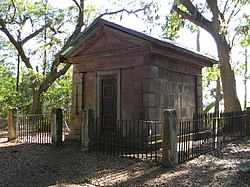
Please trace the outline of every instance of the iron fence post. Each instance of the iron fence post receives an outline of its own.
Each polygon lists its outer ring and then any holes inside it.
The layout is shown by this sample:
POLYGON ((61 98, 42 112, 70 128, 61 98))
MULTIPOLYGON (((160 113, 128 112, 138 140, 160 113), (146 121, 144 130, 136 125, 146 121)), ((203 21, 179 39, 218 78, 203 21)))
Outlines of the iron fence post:
POLYGON ((212 120, 213 118, 212 123, 212 127, 213 141, 213 149, 214 151, 217 147, 217 141, 218 131, 217 133, 218 127, 218 120, 217 120, 219 113, 215 113, 210 115, 212 115, 212 120))
POLYGON ((177 130, 176 125, 177 127, 177 122, 176 118, 177 114, 175 110, 165 109, 164 111, 163 109, 162 124, 162 159, 163 165, 168 167, 172 167, 176 166, 178 162, 177 147, 177 130))

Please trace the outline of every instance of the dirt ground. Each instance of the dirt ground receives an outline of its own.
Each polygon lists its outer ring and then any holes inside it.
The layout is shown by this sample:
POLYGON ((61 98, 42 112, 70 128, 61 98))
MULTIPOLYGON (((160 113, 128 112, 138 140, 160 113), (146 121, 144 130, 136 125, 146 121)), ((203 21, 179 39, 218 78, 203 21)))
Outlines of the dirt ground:
POLYGON ((65 142, 63 146, 59 148, 54 147, 50 145, 26 144, 14 143, 0 143, 0 186, 26 186, 67 186, 71 187, 76 186, 172 186, 240 186, 238 187, 250 186, 250 137, 246 137, 212 153, 207 154, 180 165, 173 169, 165 168, 151 161, 144 161, 108 155, 103 155, 91 152, 84 152, 80 150, 80 145, 73 142, 65 142))

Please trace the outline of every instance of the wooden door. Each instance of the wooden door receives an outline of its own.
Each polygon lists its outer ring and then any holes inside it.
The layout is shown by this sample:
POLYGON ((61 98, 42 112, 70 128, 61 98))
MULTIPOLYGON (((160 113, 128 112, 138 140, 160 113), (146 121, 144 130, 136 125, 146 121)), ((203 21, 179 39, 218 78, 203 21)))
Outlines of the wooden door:
POLYGON ((116 129, 117 113, 117 80, 115 75, 111 76, 106 76, 102 77, 101 84, 101 111, 100 111, 102 122, 101 121, 102 129, 101 127, 103 135, 110 136, 116 135, 115 134, 116 129))

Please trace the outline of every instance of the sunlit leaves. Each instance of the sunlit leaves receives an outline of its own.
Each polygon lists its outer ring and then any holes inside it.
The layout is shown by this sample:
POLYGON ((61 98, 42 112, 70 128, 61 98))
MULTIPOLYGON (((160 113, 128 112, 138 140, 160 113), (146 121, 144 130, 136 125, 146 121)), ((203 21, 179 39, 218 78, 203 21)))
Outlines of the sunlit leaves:
POLYGON ((14 103, 13 99, 16 99, 13 97, 15 94, 16 93, 12 91, 15 90, 15 78, 13 78, 13 74, 10 69, 9 67, 3 66, 1 63, 0 65, 0 102, 0 118, 2 117, 6 117, 7 113, 8 104, 10 104, 14 103))
POLYGON ((22 69, 22 75, 23 75, 20 80, 19 91, 18 93, 16 90, 16 76, 14 72, 12 71, 12 67, 9 65, 2 66, 4 65, 0 64, 0 113, 0 117, 7 117, 7 110, 9 106, 13 106, 17 107, 21 110, 26 112, 30 110, 31 106, 32 98, 32 94, 30 80, 29 76, 22 69))
MULTIPOLYGON (((13 106, 17 107, 21 111, 25 113, 29 113, 31 109, 32 103, 32 81, 41 81, 43 77, 35 71, 26 71, 23 67, 21 70, 21 74, 19 86, 19 92, 16 91, 16 76, 12 69, 11 65, 5 65, 0 64, 0 118, 4 118, 7 117, 7 110, 9 106, 13 106)), ((58 107, 62 108, 66 110, 70 109, 71 103, 71 95, 72 87, 71 83, 72 79, 72 68, 67 74, 61 77, 57 80, 54 83, 44 95, 42 95, 43 107, 43 111, 46 113, 54 107, 58 107)))
POLYGON ((240 40, 240 44, 245 47, 250 45, 250 13, 249 15, 245 14, 244 14, 241 20, 241 24, 237 26, 235 30, 236 30, 236 33, 240 35, 239 40, 240 40))
POLYGON ((100 13, 98 9, 94 6, 92 5, 90 5, 86 7, 84 11, 84 21, 86 26, 89 26, 91 22, 92 22, 94 18, 98 17, 98 16, 100 13))
POLYGON ((185 23, 183 19, 182 20, 177 12, 172 12, 172 14, 171 15, 167 15, 166 18, 166 23, 162 26, 162 30, 164 31, 165 38, 172 40, 174 40, 178 38, 179 38, 179 33, 180 29, 184 27, 185 23))

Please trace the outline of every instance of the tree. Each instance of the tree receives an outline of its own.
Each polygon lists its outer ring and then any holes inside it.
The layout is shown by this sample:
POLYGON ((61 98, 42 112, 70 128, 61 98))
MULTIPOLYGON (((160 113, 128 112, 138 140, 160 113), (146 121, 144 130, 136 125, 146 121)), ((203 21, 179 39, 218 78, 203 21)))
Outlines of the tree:
POLYGON ((206 3, 204 4, 199 3, 199 4, 195 6, 194 1, 186 0, 179 0, 174 2, 173 10, 179 14, 182 18, 191 22, 207 31, 213 37, 216 42, 219 60, 219 65, 221 77, 222 86, 224 98, 225 111, 237 111, 241 110, 241 106, 237 96, 236 89, 236 83, 234 73, 231 67, 231 50, 234 44, 234 40, 235 36, 230 38, 230 32, 228 25, 234 20, 235 20, 237 15, 240 15, 240 11, 243 6, 249 2, 245 0, 236 0, 238 1, 227 0, 223 1, 224 5, 221 1, 213 0, 206 0, 206 3), (205 17, 209 14, 202 13, 204 7, 206 7, 212 17, 211 19, 205 17))
MULTIPOLYGON (((75 6, 70 6, 67 10, 63 10, 52 7, 47 4, 46 1, 35 1, 29 0, 25 1, 19 0, 6 0, 0 2, 0 31, 2 31, 15 48, 25 66, 29 70, 32 88, 32 113, 42 113, 42 95, 46 92, 56 79, 65 74, 71 66, 68 64, 62 64, 54 57, 65 49, 75 38, 87 24, 87 19, 83 16, 90 15, 89 12, 93 12, 93 6, 89 9, 85 7, 85 0, 72 0, 75 6), (40 72, 37 62, 39 58, 38 56, 39 50, 43 57, 44 61, 43 65, 43 73, 40 72), (69 35, 64 31, 68 28, 75 28, 67 31, 72 33, 69 35), (46 58, 51 57, 51 63, 48 65, 46 58), (50 55, 47 53, 42 53, 40 49, 51 52, 50 55), (65 25, 71 23, 72 27, 66 27, 65 25), (31 44, 33 47, 26 47, 31 44), (34 48, 38 45, 37 49, 34 48)), ((124 8, 120 10, 112 12, 99 13, 99 15, 112 15, 123 12, 126 12, 130 14, 136 14, 138 11, 145 10, 149 7, 146 5, 139 10, 133 10, 129 11, 124 8)))
POLYGON ((2 62, 0 65, 0 114, 0 118, 2 117, 3 118, 7 117, 7 110, 9 106, 15 106, 19 108, 24 112, 26 112, 30 110, 31 98, 32 93, 30 89, 30 83, 29 78, 27 73, 23 73, 23 75, 20 79, 20 92, 17 92, 15 88, 15 81, 16 79, 13 64, 5 63, 7 62, 2 62))
MULTIPOLYGON (((31 85, 30 78, 31 76, 35 76, 39 79, 40 74, 36 73, 32 71, 28 72, 26 68, 22 67, 20 69, 21 74, 19 82, 19 89, 18 93, 15 89, 15 78, 16 80, 15 66, 11 63, 7 62, 7 58, 5 61, 1 60, 0 67, 0 81, 1 79, 0 86, 0 118, 7 118, 7 110, 9 106, 14 106, 18 108, 20 112, 25 113, 30 112, 32 104, 32 89, 30 89, 31 85)), ((68 71, 65 75, 57 79, 44 95, 43 100, 43 112, 48 113, 54 107, 59 107, 65 110, 69 109, 71 105, 71 87, 72 71, 68 71)))
MULTIPOLYGON (((40 2, 25 1, 15 0, 17 1, 12 0, 10 1, 5 1, 1 2, 0 26, 0 30, 6 35, 8 39, 13 45, 16 49, 20 57, 24 63, 29 72, 34 71, 33 76, 31 76, 31 83, 33 100, 32 107, 32 113, 41 113, 41 95, 46 92, 48 88, 54 81, 57 78, 66 72, 70 66, 66 65, 60 69, 58 67, 59 64, 55 61, 52 64, 50 73, 42 79, 37 79, 37 76, 34 76, 37 69, 35 63, 32 64, 31 60, 32 58, 30 54, 36 53, 30 49, 25 48, 25 44, 37 38, 46 28, 50 28, 50 30, 56 32, 53 23, 58 23, 57 27, 61 26, 63 19, 63 11, 59 9, 58 14, 51 14, 51 19, 47 24, 43 24, 41 16, 44 14, 43 10, 44 4, 40 2), (27 28, 24 26, 31 24, 32 28, 31 32, 28 32, 29 34, 25 36, 25 33, 27 33, 27 28)), ((33 49, 35 46, 33 43, 33 49)))

